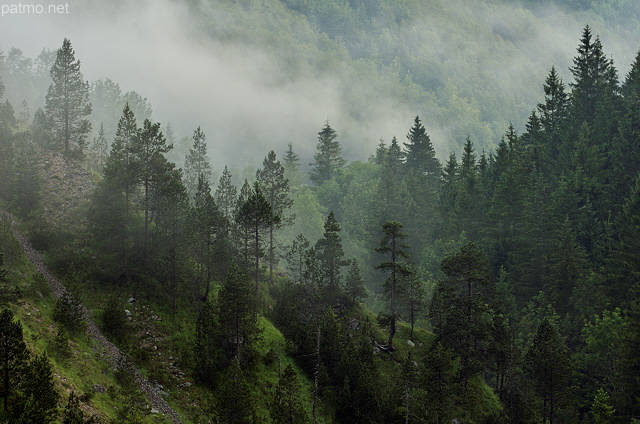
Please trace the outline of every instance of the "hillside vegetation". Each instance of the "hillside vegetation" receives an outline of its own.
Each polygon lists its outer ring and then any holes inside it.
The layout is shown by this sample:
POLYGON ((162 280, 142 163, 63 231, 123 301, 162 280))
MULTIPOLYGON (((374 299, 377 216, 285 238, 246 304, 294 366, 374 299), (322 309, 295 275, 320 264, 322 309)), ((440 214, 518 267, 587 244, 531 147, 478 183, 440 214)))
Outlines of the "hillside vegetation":
MULTIPOLYGON (((52 56, 43 52, 36 67, 11 49, 0 75, 0 136, 0 206, 4 211, 0 225, 0 422, 39 423, 125 422, 246 423, 635 423, 640 417, 640 264, 638 257, 640 234, 640 52, 622 76, 601 37, 588 24, 575 36, 573 57, 563 58, 568 73, 550 65, 538 82, 523 85, 506 80, 522 73, 510 66, 487 74, 479 64, 469 77, 458 60, 486 61, 525 49, 516 42, 528 31, 507 25, 502 15, 517 12, 528 22, 565 16, 547 4, 544 9, 526 2, 480 2, 472 8, 449 2, 372 2, 188 2, 195 32, 207 29, 205 38, 236 47, 271 47, 279 72, 264 72, 262 83, 289 93, 296 81, 339 75, 339 91, 349 106, 346 120, 321 121, 306 160, 304 143, 293 142, 281 150, 258 139, 263 160, 253 168, 211 162, 222 150, 199 125, 186 140, 179 140, 170 125, 154 121, 150 104, 134 91, 125 93, 111 80, 87 83, 69 38, 52 56), (400 135, 359 145, 350 123, 373 119, 371 92, 394 99, 405 126, 400 135), (420 19, 433 19, 433 36, 450 37, 459 47, 437 53, 428 48, 420 19), (453 95, 474 118, 454 128, 446 123, 462 116, 444 100, 453 95), (28 101, 22 112, 12 103, 16 96, 38 102, 42 107, 30 119, 28 101), (46 62, 50 70, 46 94, 34 83, 46 62), (473 52, 456 35, 476 32, 473 52), (460 32, 439 30, 435 25, 457 20, 460 32), (517 112, 526 116, 521 129, 506 115, 517 112), (476 17, 498 16, 490 30, 476 17), (356 149, 363 160, 351 160, 347 149, 356 149), (483 34, 505 48, 492 56, 494 45, 483 34), (389 37, 372 37, 370 26, 389 37), (443 59, 421 66, 437 54, 443 59)), ((589 16, 603 15, 621 35, 638 23, 632 2, 619 3, 626 16, 612 16, 608 3, 565 2, 559 5, 589 16)), ((229 144, 240 153, 247 146, 229 144)))

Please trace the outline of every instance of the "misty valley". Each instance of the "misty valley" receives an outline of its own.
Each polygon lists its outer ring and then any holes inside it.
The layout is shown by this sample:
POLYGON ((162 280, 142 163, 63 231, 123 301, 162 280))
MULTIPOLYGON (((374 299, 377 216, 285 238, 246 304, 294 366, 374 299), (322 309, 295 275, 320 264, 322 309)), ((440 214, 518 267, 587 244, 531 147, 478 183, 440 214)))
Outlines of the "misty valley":
POLYGON ((635 1, 521 0, 444 1, 344 0, 162 1, 132 5, 91 1, 67 4, 66 16, 2 15, 0 70, 0 423, 429 423, 640 424, 640 37, 640 7, 635 1))

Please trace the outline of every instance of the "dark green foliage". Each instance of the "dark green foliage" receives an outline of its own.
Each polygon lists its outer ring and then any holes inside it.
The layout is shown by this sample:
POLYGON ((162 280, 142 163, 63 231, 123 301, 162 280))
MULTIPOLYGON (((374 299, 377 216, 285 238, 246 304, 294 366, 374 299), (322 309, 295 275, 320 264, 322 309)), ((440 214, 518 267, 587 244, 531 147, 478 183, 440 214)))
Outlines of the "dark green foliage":
POLYGON ((20 291, 16 284, 9 279, 7 268, 4 263, 4 253, 0 250, 0 305, 4 306, 6 303, 14 301, 19 297, 20 291))
POLYGON ((233 217, 233 213, 237 200, 237 190, 231 181, 232 176, 226 165, 214 194, 214 199, 216 204, 227 220, 231 221, 233 217))
POLYGON ((269 281, 273 284, 273 275, 274 267, 277 263, 276 241, 273 233, 284 225, 291 225, 295 216, 285 216, 285 211, 293 205, 293 201, 290 196, 289 190, 289 181, 285 177, 285 169, 281 163, 276 159, 276 155, 274 151, 270 151, 263 161, 263 168, 256 171, 256 181, 271 208, 272 214, 280 218, 276 220, 271 220, 269 227, 269 237, 267 253, 269 264, 269 281))
POLYGON ((440 175, 441 167, 439 162, 435 155, 435 151, 428 135, 418 116, 416 116, 412 127, 407 135, 408 143, 404 143, 405 149, 405 161, 407 169, 415 171, 419 175, 423 177, 427 184, 434 184, 438 179, 440 175))
MULTIPOLYGON (((264 231, 279 223, 281 219, 280 215, 276 214, 261 189, 258 183, 255 182, 253 190, 250 190, 246 199, 240 203, 236 215, 236 222, 240 227, 243 233, 244 242, 247 249, 245 253, 247 272, 249 268, 248 256, 252 253, 255 265, 254 268, 255 292, 257 297, 259 289, 259 266, 260 258, 265 254, 262 247, 263 235, 264 231), (249 243, 253 247, 249 253, 249 243)), ((239 198, 239 202, 243 199, 239 198)))
POLYGON ((302 282, 305 270, 305 262, 307 253, 310 245, 308 240, 303 234, 299 234, 293 241, 291 245, 290 245, 286 254, 286 258, 289 271, 294 282, 302 282))
POLYGON ((230 259, 229 223, 216 204, 212 196, 209 184, 201 174, 198 180, 198 187, 195 193, 193 204, 189 212, 187 220, 188 236, 190 243, 189 251, 197 262, 199 284, 197 288, 200 292, 204 291, 203 297, 204 301, 208 299, 211 281, 214 275, 224 278, 230 259), (200 287, 204 285, 204 290, 200 287))
POLYGON ((114 338, 117 342, 125 342, 129 334, 129 330, 127 320, 127 316, 121 302, 119 301, 117 297, 110 297, 108 300, 101 317, 103 331, 114 338))
POLYGON ((12 412, 11 406, 14 403, 9 401, 17 395, 17 391, 25 375, 29 355, 23 337, 22 326, 19 321, 14 321, 12 311, 3 308, 0 312, 0 392, 3 402, 3 410, 5 416, 12 412))
POLYGON ((72 334, 77 334, 83 331, 85 326, 84 317, 84 312, 77 291, 65 291, 57 301, 54 309, 53 318, 56 322, 60 323, 64 328, 72 334))
POLYGON ((257 293, 251 288, 251 283, 244 272, 236 266, 232 265, 227 274, 225 281, 218 298, 219 316, 218 321, 219 325, 220 345, 228 362, 234 359, 244 365, 252 360, 254 355, 252 343, 259 332, 256 322, 256 309, 257 293))
POLYGON ((240 365, 238 359, 234 359, 225 373, 222 383, 218 388, 219 398, 220 415, 223 422, 231 424, 247 424, 256 422, 255 402, 252 396, 249 384, 240 365))
POLYGON ((75 392, 71 392, 67 404, 64 409, 62 417, 62 424, 85 424, 84 414, 80 408, 80 402, 78 396, 75 395, 75 392))
POLYGON ((43 424, 52 422, 55 418, 57 414, 57 406, 59 395, 56 390, 53 379, 53 371, 52 366, 48 358, 44 355, 38 355, 29 362, 27 371, 24 379, 22 385, 23 396, 28 399, 20 418, 22 422, 41 423, 43 424))
POLYGON ((439 281, 432 299, 429 314, 436 335, 441 343, 461 358, 461 377, 465 380, 484 371, 487 366, 487 349, 491 343, 491 327, 494 311, 491 306, 491 298, 495 291, 490 284, 488 262, 486 257, 474 243, 465 244, 459 251, 444 257, 441 268, 447 279, 439 281))
POLYGON ((314 162, 309 164, 312 166, 309 176, 312 182, 317 186, 319 186, 332 178, 343 168, 346 162, 342 157, 341 152, 341 147, 338 141, 334 141, 337 135, 328 122, 318 134, 318 142, 316 148, 316 152, 314 155, 314 162))
POLYGON ((207 151, 206 137, 199 127, 194 131, 193 138, 193 144, 188 153, 185 159, 184 172, 184 182, 191 201, 193 199, 198 188, 200 178, 203 178, 206 183, 210 183, 211 175, 211 167, 208 160, 207 151))
POLYGON ((314 250, 315 256, 318 261, 320 273, 321 288, 326 291, 329 298, 333 298, 340 292, 342 277, 342 268, 348 264, 344 257, 344 252, 342 244, 342 239, 340 235, 341 228, 332 210, 327 217, 324 226, 325 231, 322 238, 317 241, 314 250))
POLYGON ((280 376, 274 393, 274 397, 271 404, 271 416, 275 424, 305 424, 310 422, 308 415, 304 408, 301 398, 302 388, 294 369, 289 363, 283 371, 280 376))
POLYGON ((345 286, 344 290, 346 294, 350 297, 353 302, 358 302, 366 297, 366 290, 363 278, 362 278, 359 266, 357 261, 354 257, 351 262, 348 272, 345 278, 345 286))
POLYGON ((58 50, 56 60, 50 72, 52 83, 47 93, 45 110, 52 129, 52 134, 56 143, 66 156, 73 155, 82 157, 86 144, 86 138, 91 129, 91 125, 87 117, 92 110, 89 100, 89 83, 84 81, 80 69, 80 61, 75 59, 74 51, 69 40, 65 38, 62 47, 58 50))
POLYGON ((379 264, 376 268, 388 274, 384 287, 385 293, 389 299, 389 337, 387 345, 388 349, 393 350, 393 339, 396 330, 397 310, 397 300, 399 289, 399 285, 401 278, 409 276, 411 272, 404 261, 408 256, 405 250, 408 247, 403 243, 403 239, 408 235, 402 231, 403 225, 396 221, 386 221, 382 228, 384 236, 380 242, 380 246, 376 250, 378 253, 390 255, 389 260, 379 264))
POLYGON ((555 415, 562 401, 562 396, 567 393, 567 383, 570 376, 571 368, 566 347, 554 327, 548 320, 544 320, 539 326, 532 345, 527 352, 525 362, 526 369, 535 391, 542 400, 541 413, 543 423, 553 423, 555 415))
POLYGON ((197 319, 195 329, 195 337, 193 349, 194 367, 194 374, 196 379, 205 386, 213 386, 222 354, 217 337, 219 330, 219 326, 218 315, 214 305, 209 302, 202 303, 197 319))

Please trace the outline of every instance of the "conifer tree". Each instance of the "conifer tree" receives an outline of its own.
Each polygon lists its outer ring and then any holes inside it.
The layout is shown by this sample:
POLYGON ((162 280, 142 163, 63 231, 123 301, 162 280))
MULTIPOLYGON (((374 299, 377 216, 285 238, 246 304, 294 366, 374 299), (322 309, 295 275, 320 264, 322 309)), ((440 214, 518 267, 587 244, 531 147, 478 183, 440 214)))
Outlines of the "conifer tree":
POLYGON ((341 228, 332 210, 327 217, 324 226, 325 231, 322 238, 318 240, 315 246, 315 252, 319 261, 322 278, 323 288, 327 290, 330 299, 339 292, 341 283, 341 268, 349 263, 344 258, 344 252, 342 244, 342 239, 340 235, 341 228))
POLYGON ((211 167, 207 155, 206 135, 201 130, 199 126, 194 132, 193 137, 193 144, 188 153, 185 159, 184 172, 185 185, 187 189, 190 201, 192 201, 198 188, 199 180, 201 175, 207 183, 210 183, 211 175, 211 167))
POLYGON ((219 323, 221 334, 220 344, 224 351, 228 360, 236 359, 242 364, 246 364, 251 356, 251 343, 259 331, 255 321, 256 294, 252 289, 250 281, 241 269, 234 265, 229 270, 223 286, 219 294, 218 302, 219 312, 219 323))
POLYGON ((358 264, 357 260, 353 258, 347 274, 345 280, 345 292, 350 298, 354 303, 357 302, 366 297, 366 290, 364 282, 358 264))
POLYGON ((259 289, 259 265, 260 259, 263 255, 262 243, 263 241, 263 232, 272 226, 280 222, 280 216, 275 214, 257 182, 256 182, 246 201, 239 206, 238 214, 236 220, 246 233, 250 234, 253 251, 253 256, 255 265, 254 269, 255 287, 256 296, 258 295, 259 289))
POLYGON ((25 377, 25 373, 29 354, 25 343, 23 339, 23 333, 22 326, 19 321, 14 321, 12 311, 3 308, 0 312, 0 396, 2 396, 4 410, 6 413, 10 412, 9 398, 15 393, 18 388, 20 383, 25 377))
POLYGON ((276 252, 276 242, 273 233, 284 225, 289 225, 293 223, 294 216, 292 215, 285 217, 285 211, 293 205, 293 201, 290 196, 289 182, 285 177, 285 169, 282 165, 276 158, 275 152, 273 150, 268 153, 263 162, 263 168, 256 171, 256 177, 257 183, 269 204, 273 214, 280 217, 278 221, 272 220, 269 226, 269 235, 267 255, 269 263, 269 281, 273 284, 273 269, 276 264, 277 257, 276 252))
POLYGON ((318 142, 316 148, 316 152, 314 155, 314 162, 309 164, 312 168, 309 175, 311 180, 316 186, 320 186, 326 181, 330 180, 339 170, 343 168, 346 162, 341 155, 341 147, 338 141, 336 141, 337 134, 327 122, 323 128, 318 134, 318 142))
POLYGON ((290 183, 291 187, 296 187, 302 184, 302 177, 300 173, 300 161, 299 156, 293 149, 292 143, 288 143, 287 151, 285 153, 283 157, 283 164, 285 172, 285 177, 290 183))
POLYGON ((131 147, 135 162, 139 168, 139 173, 137 174, 138 182, 142 187, 143 191, 143 197, 142 206, 144 213, 144 243, 143 250, 145 259, 148 259, 148 252, 149 228, 152 218, 152 208, 153 184, 160 180, 160 175, 167 171, 167 161, 164 154, 171 150, 172 146, 166 144, 166 139, 160 129, 160 123, 153 124, 150 120, 145 120, 141 129, 138 137, 134 139, 134 143, 131 147))
POLYGON ((538 104, 537 108, 540 114, 540 123, 546 136, 548 157, 555 160, 559 150, 559 145, 561 141, 561 134, 567 119, 569 103, 568 96, 565 90, 565 86, 554 67, 553 66, 546 79, 543 87, 545 96, 545 102, 538 104))
POLYGON ((102 173, 108 156, 108 144, 105 135, 104 125, 101 123, 99 132, 97 136, 93 138, 92 151, 94 158, 94 167, 98 172, 102 173))
POLYGON ((293 241, 289 247, 286 256, 287 264, 293 280, 296 282, 302 282, 304 276, 306 255, 310 245, 308 240, 301 232, 293 241))
POLYGON ((194 372, 196 380, 205 385, 211 387, 215 380, 217 370, 222 356, 222 352, 220 348, 218 335, 220 327, 218 315, 213 304, 207 301, 202 304, 198 314, 195 327, 195 337, 193 346, 194 368, 194 372))
POLYGON ((271 411, 271 416, 275 424, 304 424, 309 422, 309 417, 300 398, 300 393, 302 389, 292 365, 288 363, 284 370, 280 376, 275 391, 271 411))
POLYGON ((532 345, 527 352, 525 361, 527 370, 535 390, 542 399, 542 412, 543 424, 553 424, 560 397, 567 389, 567 382, 570 375, 570 367, 567 349, 556 330, 546 318, 539 326, 532 345))
POLYGON ((220 404, 220 413, 222 422, 230 424, 251 424, 256 423, 256 419, 255 402, 252 396, 251 389, 238 360, 234 359, 225 373, 225 377, 218 389, 220 404))
POLYGON ((225 269, 224 263, 228 259, 227 244, 227 224, 225 218, 215 203, 211 194, 209 184, 201 173, 198 182, 198 186, 189 215, 189 231, 191 238, 190 244, 194 257, 205 269, 204 278, 205 291, 203 301, 208 299, 211 280, 213 275, 214 262, 220 263, 220 271, 223 276, 225 269))
MULTIPOLYGON (((29 362, 26 375, 22 382, 21 387, 25 397, 32 402, 32 409, 28 415, 29 421, 33 423, 48 423, 53 421, 57 412, 56 410, 59 396, 56 390, 53 378, 53 373, 52 366, 48 358, 44 355, 38 355, 29 362)), ((21 419, 26 420, 27 416, 23 412, 21 419)))
POLYGON ((91 129, 91 125, 87 117, 92 110, 89 100, 89 83, 84 81, 80 69, 80 61, 75 59, 74 51, 69 40, 65 38, 62 46, 57 52, 56 60, 50 72, 52 83, 47 93, 45 108, 48 118, 52 126, 54 139, 60 146, 65 156, 76 155, 82 156, 86 143, 86 138, 91 129))
POLYGON ((244 183, 237 198, 233 213, 234 221, 236 224, 235 230, 238 249, 242 257, 242 263, 245 270, 249 272, 250 263, 249 261, 250 253, 250 245, 252 236, 251 231, 251 226, 241 217, 242 209, 250 197, 252 191, 249 182, 245 179, 244 183))
POLYGON ((232 183, 232 175, 227 166, 225 165, 222 175, 220 178, 219 183, 215 191, 214 196, 215 203, 223 214, 229 221, 233 220, 233 212, 236 206, 237 198, 237 188, 232 183))
POLYGON ((460 374, 464 381, 484 370, 487 365, 487 348, 490 343, 490 327, 493 313, 490 297, 492 291, 490 285, 488 261, 486 257, 474 243, 468 243, 442 260, 441 269, 447 278, 439 281, 432 299, 429 312, 438 340, 447 348, 451 350, 461 358, 460 374))
POLYGON ((420 118, 416 116, 412 127, 407 135, 408 143, 404 143, 405 149, 405 162, 408 169, 416 171, 420 175, 425 176, 430 185, 439 178, 441 170, 441 166, 435 155, 435 151, 429 136, 421 122, 420 118))
POLYGON ((390 255, 389 260, 381 263, 376 268, 389 274, 385 284, 385 292, 388 297, 390 302, 389 309, 389 336, 387 345, 387 349, 394 350, 393 344, 393 340, 396 331, 397 311, 397 299, 400 279, 404 276, 408 276, 410 271, 406 264, 401 262, 408 257, 405 250, 408 246, 404 245, 402 240, 408 236, 402 231, 403 225, 396 221, 388 221, 383 224, 382 230, 384 235, 379 247, 375 250, 379 253, 390 255))

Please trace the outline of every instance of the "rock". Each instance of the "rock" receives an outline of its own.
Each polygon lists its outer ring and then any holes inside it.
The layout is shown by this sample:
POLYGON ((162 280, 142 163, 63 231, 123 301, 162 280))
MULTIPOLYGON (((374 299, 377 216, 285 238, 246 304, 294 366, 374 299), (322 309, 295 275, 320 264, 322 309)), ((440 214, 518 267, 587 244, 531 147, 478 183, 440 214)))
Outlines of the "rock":
POLYGON ((354 318, 350 320, 347 325, 348 329, 353 331, 358 329, 360 325, 359 321, 356 319, 354 318))
POLYGON ((184 387, 191 387, 192 385, 192 383, 190 382, 185 382, 184 385, 184 387))
POLYGON ((160 412, 157 409, 153 408, 152 408, 150 412, 152 414, 157 414, 160 412))
POLYGON ((130 304, 133 304, 135 301, 136 300, 132 297, 131 296, 128 300, 129 305, 130 304))
POLYGON ((124 311, 126 316, 129 317, 133 316, 132 315, 132 314, 129 310, 125 309, 124 311))
POLYGON ((104 394, 105 393, 107 392, 107 388, 99 384, 93 384, 93 388, 95 392, 104 394))
POLYGON ((413 341, 409 340, 407 340, 407 344, 411 347, 415 347, 415 343, 413 341))
POLYGON ((166 392, 162 390, 159 390, 158 393, 161 396, 165 397, 169 397, 169 393, 166 392))

